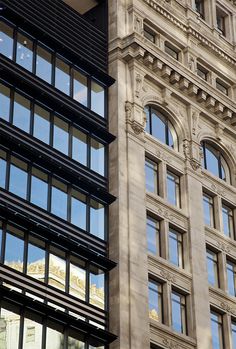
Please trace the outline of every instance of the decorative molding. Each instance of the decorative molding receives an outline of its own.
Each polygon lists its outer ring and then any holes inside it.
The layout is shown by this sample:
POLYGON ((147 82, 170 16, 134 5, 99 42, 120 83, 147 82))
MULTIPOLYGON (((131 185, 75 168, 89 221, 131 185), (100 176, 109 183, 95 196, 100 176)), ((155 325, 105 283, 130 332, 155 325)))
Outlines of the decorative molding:
POLYGON ((163 269, 161 269, 160 272, 160 274, 163 278, 172 283, 176 283, 176 277, 174 275, 167 271, 163 269))
POLYGON ((226 197, 226 193, 225 190, 219 187, 218 188, 216 184, 211 184, 211 189, 219 195, 223 197, 226 197))
POLYGON ((169 340, 165 338, 164 340, 163 338, 163 343, 167 348, 172 349, 182 349, 182 345, 181 347, 180 344, 171 340, 169 340))
POLYGON ((199 144, 193 141, 190 141, 185 139, 183 145, 183 149, 186 160, 190 162, 189 163, 194 171, 196 171, 201 168, 202 152, 202 150, 199 144))
POLYGON ((129 124, 136 135, 140 135, 143 131, 144 132, 146 120, 146 116, 142 108, 141 109, 132 103, 128 101, 125 102, 126 119, 126 123, 129 124))
POLYGON ((232 306, 225 302, 221 302, 220 305, 221 308, 228 313, 234 315, 236 315, 236 311, 233 307, 232 309, 232 306))
POLYGON ((158 214, 163 217, 170 221, 174 222, 175 221, 175 217, 170 213, 169 212, 168 210, 162 208, 158 208, 157 210, 157 214, 158 214))
POLYGON ((140 93, 142 86, 143 79, 139 73, 137 73, 135 79, 135 83, 136 87, 135 91, 135 95, 138 99, 140 97, 140 93))
POLYGON ((167 163, 171 164, 172 163, 172 159, 171 161, 169 154, 167 154, 164 152, 160 150, 157 150, 156 152, 156 156, 161 160, 167 163))
POLYGON ((215 242, 217 243, 217 245, 223 252, 230 253, 231 251, 230 247, 226 244, 220 241, 215 242))

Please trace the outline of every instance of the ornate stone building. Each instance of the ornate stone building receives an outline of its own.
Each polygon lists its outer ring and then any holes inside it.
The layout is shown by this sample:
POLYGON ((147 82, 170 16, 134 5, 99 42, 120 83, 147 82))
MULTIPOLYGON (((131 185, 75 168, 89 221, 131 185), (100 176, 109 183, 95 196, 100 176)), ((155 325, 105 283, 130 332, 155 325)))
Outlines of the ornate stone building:
POLYGON ((236 300, 235 296, 236 238, 235 210, 236 200, 236 84, 236 1, 223 0, 113 0, 109 2, 109 73, 117 80, 110 90, 110 130, 117 138, 110 147, 110 191, 119 199, 110 206, 110 258, 120 263, 110 274, 110 330, 118 335, 119 339, 110 345, 111 349, 146 349, 152 347, 156 349, 236 349, 236 300))

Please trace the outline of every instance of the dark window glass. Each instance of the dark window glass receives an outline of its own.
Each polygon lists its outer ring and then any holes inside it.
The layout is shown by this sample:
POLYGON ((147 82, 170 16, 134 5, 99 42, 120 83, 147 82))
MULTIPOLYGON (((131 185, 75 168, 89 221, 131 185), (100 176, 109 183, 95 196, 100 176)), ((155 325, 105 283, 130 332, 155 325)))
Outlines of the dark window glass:
POLYGON ((146 225, 147 233, 147 242, 148 252, 149 252, 156 255, 160 255, 160 235, 159 237, 160 232, 160 230, 159 232, 160 226, 159 221, 155 220, 149 216, 147 218, 147 227, 146 225))
POLYGON ((55 87, 62 91, 63 92, 68 95, 70 94, 70 69, 69 65, 65 63, 65 62, 58 58, 56 60, 55 83, 55 87))
POLYGON ((180 181, 179 176, 176 175, 169 171, 167 171, 167 198, 168 202, 175 206, 180 207, 180 181))
POLYGON ((222 319, 222 315, 217 313, 213 311, 211 311, 211 325, 212 343, 212 349, 223 349, 223 336, 222 319))
POLYGON ((1 308, 1 314, 0 321, 1 325, 0 334, 0 338, 1 348, 3 349, 14 348, 18 348, 19 344, 20 319, 20 316, 17 314, 3 308, 1 308), (14 318, 14 323, 13 321, 14 318))
POLYGON ((150 41, 154 43, 155 43, 155 35, 148 27, 144 26, 144 30, 143 34, 144 32, 144 37, 148 39, 150 41))
POLYGON ((9 26, 3 22, 0 22, 0 53, 10 59, 13 59, 13 29, 9 26))
POLYGON ((72 223, 82 229, 86 230, 86 196, 82 194, 75 190, 72 190, 71 205, 71 223, 72 223))
POLYGON ((27 164, 17 159, 12 157, 12 162, 10 166, 10 174, 9 187, 9 191, 16 195, 20 196, 21 198, 26 199, 27 193, 27 181, 28 177, 27 168, 27 164))
POLYGON ((32 168, 31 185, 31 192, 30 201, 34 204, 46 210, 47 209, 48 195, 48 179, 46 174, 41 171, 37 170, 36 168, 32 168))
POLYGON ((195 9, 200 15, 200 17, 204 19, 204 0, 195 0, 195 9))
POLYGON ((21 272, 23 272, 23 268, 24 248, 24 236, 22 232, 15 229, 11 228, 11 231, 14 231, 14 235, 8 232, 6 234, 5 253, 4 264, 5 264, 12 268, 21 272))
POLYGON ((224 12, 218 8, 216 8, 216 13, 217 27, 220 32, 224 37, 226 33, 225 32, 225 18, 226 16, 224 12))
POLYGON ((10 105, 10 89, 5 86, 1 84, 0 85, 0 118, 5 119, 3 120, 9 121, 10 105))
POLYGON ((17 39, 17 46, 16 59, 16 63, 20 64, 21 66, 30 71, 32 71, 33 61, 33 42, 27 37, 19 33, 18 32, 17 39))
POLYGON ((187 334, 186 321, 186 305, 185 296, 182 295, 174 291, 172 291, 171 296, 172 320, 172 328, 176 331, 185 334, 187 334))
POLYGON ((223 83, 218 80, 216 80, 216 88, 226 95, 228 95, 228 89, 223 83))
POLYGON ((236 349, 236 321, 232 321, 231 327, 232 333, 232 347, 233 345, 232 349, 236 349))
POLYGON ((86 298, 86 272, 84 268, 84 263, 80 260, 76 258, 72 258, 70 265, 70 273, 69 292, 70 294, 80 299, 85 300, 86 298))
POLYGON ((105 213, 104 206, 94 200, 91 200, 90 205, 90 233, 102 239, 104 239, 104 237, 105 231, 104 233, 105 225, 105 213))
POLYGON ((37 47, 36 66, 36 75, 43 79, 44 80, 49 83, 51 83, 52 77, 52 56, 50 52, 38 45, 37 47))
POLYGON ((207 261, 208 277, 208 281, 210 285, 215 287, 219 287, 218 272, 218 258, 216 253, 208 249, 207 250, 207 261))
POLYGON ((77 161, 86 166, 87 166, 87 137, 85 134, 78 130, 74 128, 73 127, 72 146, 72 158, 77 161))
POLYGON ((30 129, 30 101, 17 93, 15 93, 14 103, 13 118, 13 124, 21 129, 26 132, 29 133, 30 129))
POLYGON ((203 80, 207 80, 207 74, 208 74, 207 70, 202 67, 198 65, 197 66, 197 75, 203 79, 203 80))
POLYGON ((88 92, 87 81, 87 77, 83 74, 80 72, 74 69, 73 91, 73 98, 85 106, 87 106, 87 96, 88 92))
POLYGON ((51 248, 51 252, 49 254, 49 261, 48 280, 48 284, 63 291, 65 291, 66 273, 66 265, 65 254, 61 251, 55 248, 51 248))
POLYGON ((67 218, 67 186, 60 182, 54 179, 53 178, 52 184, 51 211, 54 214, 66 220, 67 218))
POLYGON ((177 148, 178 144, 177 143, 177 136, 175 131, 172 125, 169 121, 167 117, 165 116, 160 112, 149 106, 145 108, 146 116, 147 120, 146 127, 146 132, 149 133, 163 143, 173 148, 177 148))
POLYGON ((33 136, 37 138, 43 142, 47 144, 49 144, 50 132, 50 113, 44 109, 37 105, 35 105, 34 115, 34 119, 33 136))
POLYGON ((6 153, 0 150, 0 187, 5 189, 6 181, 6 153))
POLYGON ((158 194, 158 176, 157 167, 158 165, 154 162, 146 158, 145 165, 146 184, 146 190, 153 193, 158 194))
POLYGON ((94 139, 91 139, 91 169, 98 173, 102 175, 104 175, 105 159, 105 150, 104 145, 100 143, 94 139))
POLYGON ((105 305, 105 296, 104 289, 105 281, 104 272, 101 270, 94 267, 90 267, 90 280, 89 301, 92 305, 93 304, 102 309, 104 309, 105 305))
POLYGON ((234 236, 234 231, 233 216, 233 212, 231 208, 223 204, 222 205, 222 213, 223 227, 223 231, 226 236, 233 238, 234 236))
POLYGON ((94 81, 92 79, 91 84, 91 109, 98 114, 103 117, 104 117, 105 99, 105 97, 104 88, 100 85, 94 81))
POLYGON ((69 128, 68 123, 67 123, 56 117, 54 119, 53 138, 53 147, 65 154, 68 155, 69 139, 69 128))
POLYGON ((165 43, 165 52, 169 55, 173 57, 174 59, 178 60, 179 51, 175 48, 174 48, 170 45, 167 43, 165 43))
POLYGON ((229 294, 235 297, 236 294, 235 293, 236 290, 235 285, 236 287, 235 283, 236 267, 235 263, 232 262, 228 260, 227 263, 227 278, 228 290, 229 294))
POLYGON ((204 219, 205 225, 207 225, 211 227, 214 227, 214 211, 213 198, 206 194, 204 194, 203 197, 203 203, 204 215, 204 219))
POLYGON ((149 281, 149 316, 150 318, 159 322, 162 322, 162 286, 160 283, 152 281, 149 281))
POLYGON ((183 257, 182 234, 172 229, 170 229, 169 232, 169 261, 173 264, 179 267, 183 268, 183 257))
POLYGON ((46 260, 45 245, 39 240, 31 236, 29 238, 28 248, 27 261, 27 274, 32 277, 43 282, 45 282, 45 266, 46 260))

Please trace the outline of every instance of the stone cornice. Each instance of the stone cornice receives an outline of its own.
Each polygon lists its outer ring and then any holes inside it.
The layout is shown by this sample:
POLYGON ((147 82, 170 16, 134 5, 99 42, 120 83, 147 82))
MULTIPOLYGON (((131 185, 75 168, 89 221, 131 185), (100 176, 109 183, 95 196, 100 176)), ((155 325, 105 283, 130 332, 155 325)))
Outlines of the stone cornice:
POLYGON ((213 52, 219 57, 224 60, 228 63, 234 66, 236 66, 236 58, 234 59, 230 53, 226 53, 225 50, 221 49, 218 45, 204 35, 202 34, 190 24, 191 22, 188 25, 184 23, 176 17, 171 13, 162 7, 160 3, 159 3, 155 0, 141 0, 148 5, 155 11, 166 18, 166 20, 167 20, 176 26, 187 34, 191 35, 197 39, 205 46, 213 52))

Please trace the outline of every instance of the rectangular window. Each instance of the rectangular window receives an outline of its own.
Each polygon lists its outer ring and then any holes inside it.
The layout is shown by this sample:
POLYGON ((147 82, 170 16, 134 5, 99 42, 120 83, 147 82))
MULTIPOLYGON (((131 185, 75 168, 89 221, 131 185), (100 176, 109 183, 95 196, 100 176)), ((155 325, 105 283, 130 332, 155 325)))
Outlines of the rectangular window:
POLYGON ((160 255, 160 225, 159 221, 158 221, 153 218, 149 216, 147 216, 147 222, 146 226, 147 232, 147 242, 148 252, 153 254, 156 255, 160 255))
POLYGON ((71 223, 75 225, 84 230, 86 230, 86 216, 87 218, 86 212, 87 214, 86 196, 77 191, 73 189, 72 188, 71 201, 71 223))
POLYGON ((51 199, 51 212, 56 215, 66 220, 67 218, 67 186, 61 182, 58 181, 54 179, 52 181, 52 187, 51 192, 52 190, 51 199))
POLYGON ((34 110, 34 119, 33 132, 33 136, 37 138, 43 142, 47 144, 49 144, 50 140, 50 114, 48 111, 41 107, 37 105, 35 105, 34 110))
POLYGON ((163 308, 162 299, 162 284, 152 280, 153 281, 149 281, 148 285, 149 291, 149 317, 154 320, 159 322, 163 322, 163 313, 162 306, 163 308))
POLYGON ((187 334, 186 315, 186 297, 183 295, 177 292, 172 290, 171 295, 171 302, 172 322, 172 328, 176 331, 180 333, 187 334))
POLYGON ((105 295, 104 291, 105 281, 105 276, 104 272, 100 269, 91 266, 90 269, 90 276, 89 281, 90 279, 89 296, 89 301, 92 305, 93 304, 102 309, 104 309, 105 305, 105 295))
POLYGON ((31 113, 30 109, 30 100, 25 98, 19 94, 15 92, 14 99, 13 119, 13 124, 21 129, 26 132, 29 133, 30 129, 30 117, 31 113))
POLYGON ((1 348, 18 348, 19 346, 19 342, 20 322, 20 315, 17 314, 3 308, 1 308, 1 312, 0 321, 1 325, 0 340, 1 348))
POLYGON ((33 167, 32 170, 31 182, 31 186, 30 201, 34 204, 46 210, 47 210, 48 198, 48 176, 43 172, 33 167))
POLYGON ((51 84, 52 80, 52 55, 50 52, 39 45, 37 45, 36 67, 36 75, 45 81, 51 84))
POLYGON ((77 258, 71 257, 70 270, 70 272, 69 293, 74 296, 85 301, 86 299, 86 276, 85 263, 77 258))
POLYGON ((94 200, 91 200, 90 203, 90 233, 102 239, 104 239, 105 233, 105 210, 103 205, 94 200))
POLYGON ((218 80, 217 78, 216 81, 216 88, 223 93, 223 94, 228 95, 228 88, 223 82, 218 80))
POLYGON ((12 228, 14 227, 7 227, 6 237, 5 248, 5 253, 4 264, 18 271, 23 272, 24 252, 24 236, 23 232, 22 232, 17 229, 12 228), (8 232, 8 229, 11 230, 12 233, 8 232))
POLYGON ((149 159, 146 158, 145 163, 146 184, 146 190, 153 193, 158 194, 158 165, 154 162, 149 159))
POLYGON ((52 349, 52 342, 55 349, 59 349, 63 348, 64 339, 64 335, 60 332, 55 330, 48 327, 46 333, 46 349, 52 349))
POLYGON ((50 248, 49 259, 48 282, 48 284, 63 291, 65 291, 66 277, 66 266, 65 253, 58 249, 56 248, 52 247, 50 248))
POLYGON ((67 122, 65 122, 57 117, 54 117, 53 137, 53 147, 66 155, 68 155, 69 149, 69 126, 67 122))
POLYGON ((226 30, 225 23, 225 19, 226 15, 220 8, 216 8, 216 13, 217 27, 220 32, 224 37, 226 33, 225 28, 226 30))
POLYGON ((103 176, 104 176, 105 158, 105 149, 104 145, 100 143, 94 139, 91 139, 91 155, 90 153, 91 159, 91 169, 103 176))
POLYGON ((88 88, 87 77, 83 74, 80 72, 76 70, 74 70, 73 89, 73 98, 80 103, 85 106, 87 106, 88 102, 88 88))
POLYGON ((204 19, 204 0, 196 0, 194 1, 195 5, 195 9, 199 14, 202 19, 204 19))
POLYGON ((172 57, 177 60, 179 59, 179 51, 171 45, 169 43, 165 42, 165 52, 172 57))
POLYGON ((27 259, 27 272, 26 270, 28 276, 35 278, 40 281, 45 282, 45 273, 46 259, 45 244, 40 240, 30 235, 29 237, 27 259))
POLYGON ((208 277, 208 281, 210 285, 215 287, 219 287, 218 268, 218 258, 217 253, 214 252, 209 249, 208 248, 206 252, 207 254, 207 263, 208 277))
POLYGON ((7 166, 6 157, 6 153, 0 149, 0 187, 5 189, 6 183, 6 164, 7 166))
POLYGON ((23 67, 31 72, 32 72, 33 64, 33 41, 24 35, 23 35, 19 33, 17 35, 17 46, 16 59, 16 63, 17 63, 23 67))
POLYGON ((169 171, 167 171, 167 200, 169 203, 178 207, 180 207, 180 177, 175 174, 169 171))
POLYGON ((207 79, 208 71, 204 68, 198 64, 197 65, 197 75, 203 79, 203 80, 207 81, 207 79))
POLYGON ((21 198, 26 199, 27 197, 27 184, 28 180, 27 165, 26 163, 12 156, 11 161, 10 170, 9 187, 9 191, 16 195, 20 196, 21 198))
POLYGON ((231 238, 235 237, 234 236, 234 229, 233 214, 233 210, 228 206, 224 204, 222 204, 222 213, 223 227, 223 231, 225 235, 231 238))
POLYGON ((232 348, 235 349, 236 347, 236 320, 234 320, 236 319, 232 320, 231 324, 232 338, 232 348))
POLYGON ((235 297, 236 293, 235 294, 236 288, 236 283, 235 285, 236 277, 236 264, 231 261, 227 260, 227 266, 226 264, 227 272, 227 279, 228 291, 230 295, 235 297))
POLYGON ((1 20, 0 25, 0 53, 10 59, 13 59, 13 28, 12 28, 3 22, 1 20))
POLYGON ((88 145, 87 144, 88 142, 86 134, 82 133, 82 132, 75 128, 73 128, 72 135, 72 158, 82 164, 86 166, 87 166, 87 149, 88 145))
POLYGON ((70 68, 68 64, 67 64, 62 60, 58 58, 56 58, 56 62, 55 81, 55 87, 59 89, 61 91, 68 95, 70 94, 70 68))
POLYGON ((204 193, 203 196, 203 203, 204 215, 204 219, 205 225, 209 226, 214 228, 215 227, 214 220, 214 211, 213 198, 210 196, 204 193))
POLYGON ((42 324, 41 324, 30 319, 25 318, 24 320, 24 324, 23 343, 23 349, 28 349, 31 347, 33 347, 35 349, 41 349, 42 345, 42 332, 43 328, 42 324))
POLYGON ((10 89, 2 84, 0 84, 0 118, 5 119, 3 120, 9 121, 10 105, 10 89))
POLYGON ((91 83, 91 110, 103 117, 104 117, 105 111, 105 92, 103 86, 92 80, 91 83))
POLYGON ((215 312, 216 311, 211 311, 211 326, 212 344, 212 349, 222 349, 224 348, 223 337, 223 322, 222 315, 215 312))
POLYGON ((144 26, 144 30, 143 34, 144 32, 144 37, 148 39, 150 41, 154 43, 155 43, 155 35, 152 31, 151 29, 146 26, 144 26))
POLYGON ((181 268, 183 268, 183 239, 182 234, 178 232, 173 229, 169 229, 169 238, 168 236, 169 242, 169 262, 181 268))

